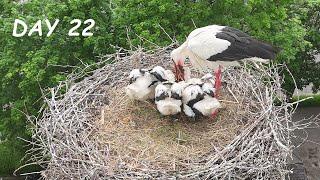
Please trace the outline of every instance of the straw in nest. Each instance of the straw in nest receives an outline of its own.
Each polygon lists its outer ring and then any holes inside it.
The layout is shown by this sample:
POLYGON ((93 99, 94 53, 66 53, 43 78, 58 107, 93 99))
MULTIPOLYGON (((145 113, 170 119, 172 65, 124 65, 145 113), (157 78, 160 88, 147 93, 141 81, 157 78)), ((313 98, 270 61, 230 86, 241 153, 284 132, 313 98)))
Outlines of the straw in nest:
MULTIPOLYGON (((293 122, 292 117, 297 103, 288 103, 281 87, 283 79, 279 74, 283 71, 287 71, 286 66, 282 65, 240 67, 236 69, 229 69, 223 73, 223 77, 227 84, 223 88, 223 95, 220 99, 224 108, 216 119, 205 118, 195 122, 190 122, 183 114, 175 123, 171 117, 162 117, 157 113, 153 104, 149 102, 136 102, 127 99, 122 90, 126 85, 128 73, 134 68, 146 68, 159 65, 170 69, 170 59, 169 54, 172 46, 146 51, 139 49, 119 52, 102 57, 103 61, 97 66, 107 62, 104 66, 93 71, 84 78, 85 73, 71 75, 67 80, 49 91, 50 95, 44 97, 45 105, 40 117, 31 120, 34 124, 33 139, 30 143, 33 147, 28 153, 31 157, 31 164, 40 164, 45 168, 41 173, 44 178, 69 179, 88 178, 92 179, 101 178, 127 179, 131 178, 200 179, 282 179, 291 171, 286 168, 286 163, 292 154, 293 146, 290 137, 293 131, 311 125, 311 123, 293 122)), ((90 66, 82 72, 88 72, 90 66)))

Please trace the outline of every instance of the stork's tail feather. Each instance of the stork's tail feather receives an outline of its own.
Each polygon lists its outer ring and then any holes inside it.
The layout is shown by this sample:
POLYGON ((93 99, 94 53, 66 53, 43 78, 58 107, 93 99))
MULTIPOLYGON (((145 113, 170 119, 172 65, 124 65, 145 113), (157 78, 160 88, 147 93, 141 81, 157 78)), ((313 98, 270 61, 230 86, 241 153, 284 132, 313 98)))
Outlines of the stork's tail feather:
POLYGON ((255 48, 255 51, 252 50, 254 49, 248 49, 248 54, 249 52, 250 56, 255 57, 255 54, 250 54, 253 53, 257 53, 260 55, 256 57, 258 57, 263 59, 267 59, 271 60, 275 59, 277 55, 282 49, 271 45, 271 44, 263 42, 264 41, 255 40, 251 42, 252 44, 251 48, 255 48))

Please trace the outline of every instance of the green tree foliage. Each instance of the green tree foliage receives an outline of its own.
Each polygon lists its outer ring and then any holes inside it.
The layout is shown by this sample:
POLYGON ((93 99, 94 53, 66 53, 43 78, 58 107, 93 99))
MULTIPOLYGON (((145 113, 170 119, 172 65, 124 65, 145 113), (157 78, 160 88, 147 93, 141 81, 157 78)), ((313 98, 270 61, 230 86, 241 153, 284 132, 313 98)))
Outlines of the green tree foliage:
POLYGON ((114 21, 113 22, 114 26, 118 33, 116 35, 116 43, 123 45, 128 45, 127 40, 127 33, 132 39, 132 45, 140 45, 147 46, 151 44, 142 44, 146 41, 141 41, 141 37, 159 45, 165 45, 171 42, 159 25, 161 25, 170 36, 182 39, 188 35, 187 33, 194 29, 193 21, 199 23, 199 22, 203 23, 197 25, 207 25, 211 23, 206 23, 204 18, 208 17, 208 13, 210 9, 209 2, 194 3, 194 2, 187 0, 183 1, 163 0, 134 0, 130 1, 118 0, 114 1, 113 17, 114 21))
MULTIPOLYGON (((0 55, 0 80, 1 86, 0 93, 0 103, 1 107, 8 105, 12 106, 1 113, 1 126, 5 125, 9 132, 3 134, 11 136, 10 133, 23 133, 25 123, 21 123, 20 119, 24 116, 19 110, 33 114, 37 113, 42 102, 39 99, 41 94, 39 87, 47 88, 55 85, 60 81, 64 79, 65 73, 70 72, 72 66, 81 65, 81 60, 86 63, 91 63, 96 61, 95 56, 104 53, 110 52, 110 43, 112 37, 110 31, 111 24, 110 13, 108 5, 105 1, 88 0, 84 1, 77 0, 65 1, 43 0, 35 0, 22 4, 13 3, 6 0, 2 2, 2 12, 0 38, 0 49, 2 50, 0 55), (43 21, 44 36, 40 37, 35 35, 18 38, 12 36, 13 23, 15 18, 24 20, 28 25, 30 29, 37 20, 49 19, 52 23, 56 18, 61 20, 52 36, 46 37, 47 29, 43 21), (81 36, 77 37, 71 37, 67 36, 69 29, 74 26, 69 24, 72 19, 78 19, 85 20, 90 18, 94 19, 97 25, 93 31, 94 36, 85 38, 81 36)), ((82 32, 83 27, 77 31, 82 32)))
MULTIPOLYGON (((303 25, 306 29, 306 34, 304 38, 307 41, 311 43, 303 50, 298 52, 296 56, 296 62, 289 65, 294 67, 293 73, 296 78, 298 87, 300 89, 306 85, 313 83, 313 87, 314 93, 320 89, 320 63, 315 62, 315 55, 320 54, 320 1, 312 1, 310 2, 303 2, 297 7, 293 7, 296 9, 292 12, 297 12, 303 23, 303 25)), ((291 84, 287 84, 288 86, 291 84)))
MULTIPOLYGON (((26 148, 23 148, 21 143, 18 143, 10 141, 7 141, 0 144, 0 176, 3 176, 12 175, 12 171, 13 173, 21 164, 21 156, 22 158, 25 154, 25 152, 26 148)), ((40 169, 39 168, 39 167, 34 166, 30 166, 26 168, 25 167, 22 171, 18 171, 21 173, 28 172, 32 172, 40 169)))
MULTIPOLYGON (((14 143, 18 141, 17 136, 27 138, 28 136, 26 119, 24 113, 35 115, 37 114, 42 104, 40 87, 44 88, 53 87, 60 81, 64 79, 66 74, 71 72, 73 66, 81 65, 81 62, 90 63, 95 62, 97 55, 107 53, 111 51, 110 45, 112 36, 111 33, 111 19, 108 1, 102 0, 71 0, 67 1, 47 0, 33 0, 22 4, 9 0, 2 0, 0 3, 0 96, 0 130, 1 134, 0 141, 0 147, 6 149, 14 147, 16 151, 23 150, 22 143, 14 143), (44 32, 42 37, 35 35, 18 38, 12 36, 13 25, 14 19, 20 19, 24 21, 29 25, 29 31, 36 21, 48 19, 52 24, 55 19, 61 20, 52 36, 46 37, 48 30, 44 22, 42 23, 44 32), (70 28, 75 25, 70 25, 71 20, 75 19, 79 19, 83 21, 90 18, 95 20, 96 24, 95 28, 91 30, 95 35, 91 37, 70 37, 67 35, 70 28), (4 143, 9 140, 12 143, 4 143), (11 147, 6 148, 10 144, 11 147)), ((84 27, 80 27, 77 32, 82 32, 84 27)), ((22 153, 16 153, 18 156, 22 153)))

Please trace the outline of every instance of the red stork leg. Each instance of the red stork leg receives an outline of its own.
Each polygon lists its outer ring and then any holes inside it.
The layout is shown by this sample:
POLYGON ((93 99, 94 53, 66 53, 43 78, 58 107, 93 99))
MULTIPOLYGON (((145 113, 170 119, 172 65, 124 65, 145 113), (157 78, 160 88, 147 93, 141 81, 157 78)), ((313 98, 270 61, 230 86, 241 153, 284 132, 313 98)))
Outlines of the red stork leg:
POLYGON ((216 96, 217 99, 218 97, 221 86, 221 80, 222 76, 221 78, 222 74, 221 72, 222 70, 221 71, 222 68, 220 64, 218 70, 214 72, 215 76, 215 84, 214 86, 216 90, 215 96, 216 96))
MULTIPOLYGON (((214 86, 216 90, 215 95, 216 98, 218 98, 219 93, 221 86, 222 70, 222 68, 220 64, 218 69, 219 70, 217 70, 214 72, 215 76, 215 82, 214 86)), ((212 118, 215 118, 218 113, 218 109, 214 111, 211 115, 212 118)))

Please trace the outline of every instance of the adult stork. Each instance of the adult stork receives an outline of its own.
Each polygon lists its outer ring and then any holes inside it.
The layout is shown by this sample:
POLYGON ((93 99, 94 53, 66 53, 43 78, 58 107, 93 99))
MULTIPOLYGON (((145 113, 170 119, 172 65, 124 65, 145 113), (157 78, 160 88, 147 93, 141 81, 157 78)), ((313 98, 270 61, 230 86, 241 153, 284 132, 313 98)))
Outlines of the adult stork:
POLYGON ((184 61, 188 58, 193 66, 199 70, 202 71, 209 69, 215 70, 216 82, 216 89, 218 90, 220 86, 221 72, 221 68, 231 66, 239 66, 241 61, 249 59, 253 61, 266 62, 276 57, 278 50, 271 45, 258 40, 239 30, 228 26, 212 25, 196 29, 191 32, 184 43, 179 47, 171 52, 171 57, 173 60, 175 65, 176 77, 178 81, 184 79, 184 61))

